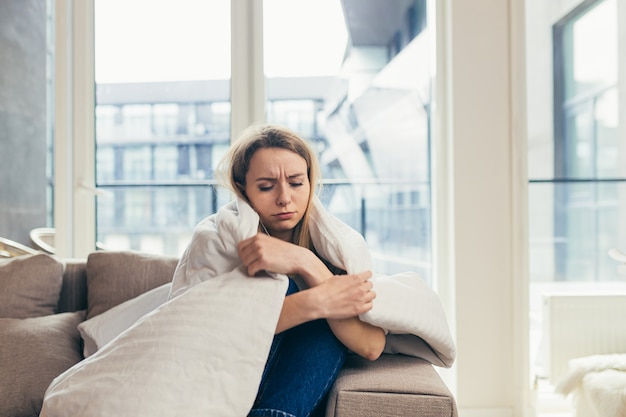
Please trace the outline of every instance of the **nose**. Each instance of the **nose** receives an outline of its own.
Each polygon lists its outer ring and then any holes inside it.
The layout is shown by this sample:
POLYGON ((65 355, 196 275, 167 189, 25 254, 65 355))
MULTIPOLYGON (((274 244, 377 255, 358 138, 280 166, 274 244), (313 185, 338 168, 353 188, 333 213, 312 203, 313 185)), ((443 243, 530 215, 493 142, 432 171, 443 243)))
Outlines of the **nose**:
POLYGON ((290 201, 290 196, 289 189, 287 186, 281 185, 283 186, 278 187, 279 190, 276 203, 280 206, 286 206, 290 201))

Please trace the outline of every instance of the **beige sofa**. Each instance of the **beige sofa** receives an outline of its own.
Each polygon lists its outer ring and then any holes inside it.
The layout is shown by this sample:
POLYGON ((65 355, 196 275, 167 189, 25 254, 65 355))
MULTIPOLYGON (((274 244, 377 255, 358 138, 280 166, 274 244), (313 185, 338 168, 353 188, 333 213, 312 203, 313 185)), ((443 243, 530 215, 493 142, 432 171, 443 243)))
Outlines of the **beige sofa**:
MULTIPOLYGON (((0 261, 0 372, 0 415, 23 416, 38 416, 45 389, 53 378, 82 359, 82 341, 76 327, 81 321, 94 317, 123 302, 170 281, 177 262, 175 258, 131 252, 117 252, 99 251, 91 254, 87 260, 67 260, 62 262, 47 255, 28 255, 0 261)), ((373 363, 356 356, 350 356, 329 394, 325 407, 320 408, 316 416, 340 417, 359 416, 394 416, 457 417, 456 401, 433 366, 424 360, 407 356, 386 354, 373 363)))

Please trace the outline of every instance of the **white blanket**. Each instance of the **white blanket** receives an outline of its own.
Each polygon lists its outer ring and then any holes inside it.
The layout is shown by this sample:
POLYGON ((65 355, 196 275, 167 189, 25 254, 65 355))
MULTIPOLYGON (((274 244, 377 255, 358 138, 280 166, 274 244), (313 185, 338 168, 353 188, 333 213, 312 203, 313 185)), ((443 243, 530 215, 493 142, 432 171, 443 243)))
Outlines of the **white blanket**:
MULTIPOLYGON (((244 417, 254 401, 287 287, 287 276, 271 273, 266 278, 248 277, 236 253, 236 243, 258 232, 258 215, 242 199, 233 202, 197 225, 191 243, 183 255, 175 273, 170 300, 142 318, 94 354, 56 378, 46 392, 41 416, 53 417, 82 415, 97 416, 203 416, 244 417)), ((455 348, 439 298, 416 273, 405 273, 392 276, 373 275, 372 280, 377 295, 373 309, 360 319, 388 330, 386 352, 407 354, 424 358, 438 366, 451 367, 455 357, 455 348)), ((371 260, 364 240, 359 234, 328 213, 316 198, 312 212, 311 234, 315 246, 321 256, 350 273, 371 270, 371 260)))
POLYGON ((626 354, 599 354, 584 357, 576 358, 569 361, 569 372, 556 386, 555 391, 564 395, 572 395, 575 406, 575 417, 626 417, 626 354))

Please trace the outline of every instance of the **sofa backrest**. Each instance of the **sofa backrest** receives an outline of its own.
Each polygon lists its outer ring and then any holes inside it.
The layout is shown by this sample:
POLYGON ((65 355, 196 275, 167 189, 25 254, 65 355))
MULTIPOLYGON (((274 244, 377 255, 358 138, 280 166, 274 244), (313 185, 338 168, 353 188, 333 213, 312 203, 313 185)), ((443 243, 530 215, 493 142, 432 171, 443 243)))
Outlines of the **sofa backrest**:
POLYGON ((147 291, 171 281, 179 258, 169 256, 150 254, 132 251, 97 251, 90 254, 86 260, 78 259, 69 259, 64 262, 65 268, 60 298, 57 308, 57 312, 63 312, 87 310, 87 319, 95 316, 125 301, 135 297, 147 291))
POLYGON ((57 308, 57 313, 87 310, 87 283, 86 260, 71 259, 64 262, 65 266, 61 291, 59 302, 57 308))

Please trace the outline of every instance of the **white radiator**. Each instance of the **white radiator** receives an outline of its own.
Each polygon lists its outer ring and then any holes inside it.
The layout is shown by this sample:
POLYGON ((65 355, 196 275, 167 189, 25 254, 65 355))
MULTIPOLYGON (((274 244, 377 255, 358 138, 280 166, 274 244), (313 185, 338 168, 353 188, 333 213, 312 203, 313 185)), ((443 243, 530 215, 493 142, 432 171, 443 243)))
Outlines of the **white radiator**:
POLYGON ((544 296, 543 312, 543 346, 545 355, 544 364, 551 384, 556 385, 568 370, 568 360, 575 358, 597 354, 614 353, 626 353, 626 294, 617 294, 591 295, 550 295, 544 296))

